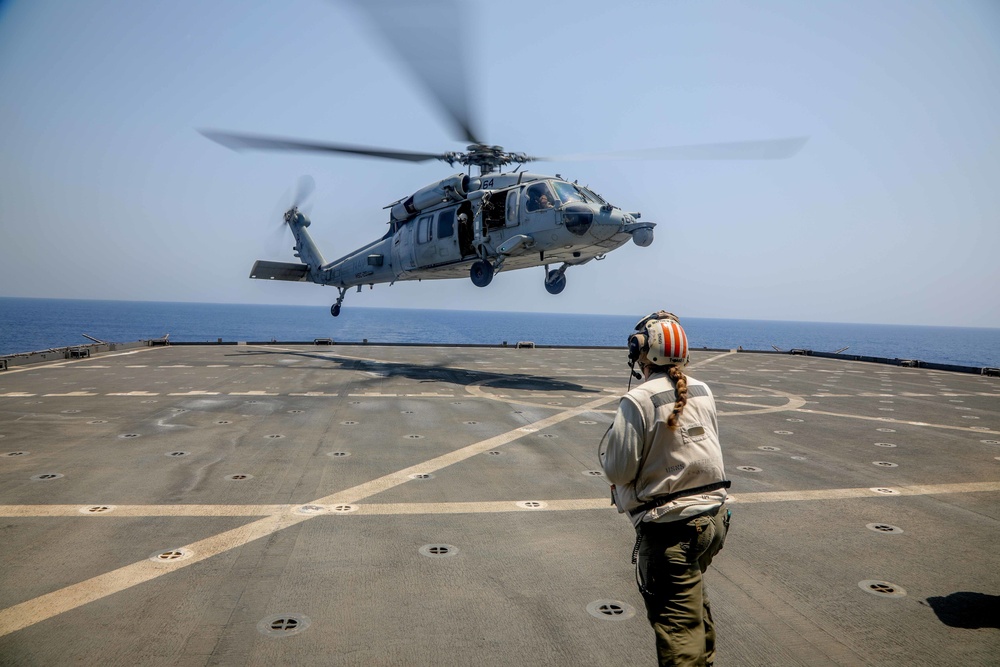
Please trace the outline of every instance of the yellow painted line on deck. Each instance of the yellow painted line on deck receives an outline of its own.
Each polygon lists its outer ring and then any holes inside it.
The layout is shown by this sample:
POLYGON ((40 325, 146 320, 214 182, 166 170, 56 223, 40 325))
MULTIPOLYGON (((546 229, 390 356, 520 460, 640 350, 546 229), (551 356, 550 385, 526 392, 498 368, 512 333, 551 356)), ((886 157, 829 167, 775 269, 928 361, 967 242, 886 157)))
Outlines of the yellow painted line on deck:
MULTIPOLYGON (((279 512, 253 522, 182 547, 193 553, 188 559, 167 563, 158 563, 146 560, 131 564, 0 611, 0 636, 4 636, 92 602, 249 543, 310 519, 328 514, 299 514, 293 510, 279 512)), ((411 474, 430 473, 517 440, 529 434, 520 427, 410 467, 313 501, 307 505, 353 504, 412 480, 411 474)), ((604 395, 580 406, 569 408, 529 424, 536 431, 595 410, 606 404, 618 401, 621 396, 604 395)), ((725 353, 691 365, 697 367, 734 353, 725 353)))
MULTIPOLYGON (((21 603, 0 611, 0 636, 6 635, 92 602, 233 549, 323 514, 298 514, 293 510, 274 514, 226 532, 183 546, 193 554, 190 558, 167 564, 144 560, 21 603)), ((352 504, 410 481, 414 473, 430 473, 528 435, 518 428, 422 463, 307 503, 313 505, 352 504)), ((587 404, 566 410, 533 423, 540 430, 617 399, 603 396, 587 404)))
MULTIPOLYGON (((0 505, 0 518, 34 517, 63 517, 87 515, 99 520, 103 518, 194 517, 244 517, 284 515, 293 512, 302 505, 112 505, 108 512, 88 514, 85 509, 92 506, 70 505, 0 505)), ((481 514, 522 512, 588 510, 614 510, 606 496, 595 498, 561 499, 529 498, 517 500, 424 503, 374 503, 357 505, 352 515, 381 515, 481 514), (542 507, 525 507, 517 504, 528 501, 543 503, 542 507)), ((1000 491, 1000 481, 964 483, 799 490, 760 492, 730 495, 730 500, 738 504, 849 499, 957 494, 1000 491), (877 492, 872 488, 885 488, 896 492, 891 495, 877 492)), ((339 493, 309 504, 325 507, 351 503, 336 499, 339 493)), ((360 485, 354 496, 368 492, 360 485)))
POLYGON ((100 504, 86 505, 0 505, 0 517, 6 518, 23 517, 60 517, 88 515, 96 518, 111 517, 211 517, 268 516, 287 512, 298 506, 294 505, 123 505, 107 504, 103 506, 112 508, 104 512, 87 513, 86 508, 101 506, 100 504))

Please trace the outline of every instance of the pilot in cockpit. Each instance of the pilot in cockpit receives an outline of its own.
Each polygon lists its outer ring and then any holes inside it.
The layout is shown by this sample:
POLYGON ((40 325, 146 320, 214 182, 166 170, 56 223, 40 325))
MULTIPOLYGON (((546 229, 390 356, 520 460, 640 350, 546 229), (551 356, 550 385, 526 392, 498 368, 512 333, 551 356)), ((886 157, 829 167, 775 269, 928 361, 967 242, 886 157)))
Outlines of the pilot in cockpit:
POLYGON ((529 212, 547 209, 553 207, 551 196, 547 187, 543 184, 537 184, 528 188, 527 194, 528 198, 527 209, 529 212))

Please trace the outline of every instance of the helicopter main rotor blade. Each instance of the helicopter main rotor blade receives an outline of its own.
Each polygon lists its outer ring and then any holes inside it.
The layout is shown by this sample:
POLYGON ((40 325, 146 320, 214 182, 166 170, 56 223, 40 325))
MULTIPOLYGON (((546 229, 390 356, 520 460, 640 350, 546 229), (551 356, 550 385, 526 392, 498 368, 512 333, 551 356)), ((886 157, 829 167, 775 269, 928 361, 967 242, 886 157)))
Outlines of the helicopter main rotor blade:
POLYGON ((285 138, 238 134, 209 130, 198 130, 202 135, 211 140, 235 151, 249 150, 266 150, 339 153, 412 162, 422 162, 432 160, 448 160, 444 154, 403 151, 380 148, 341 144, 311 142, 285 138))
POLYGON ((468 83, 465 62, 471 53, 465 46, 466 24, 466 3, 455 0, 425 0, 421 2, 390 0, 346 0, 358 13, 366 17, 385 43, 425 88, 457 127, 462 141, 478 144, 482 143, 480 134, 475 131, 469 103, 468 83))
POLYGON ((807 141, 809 137, 797 137, 781 139, 688 145, 588 154, 577 154, 561 156, 531 157, 531 161, 579 161, 602 160, 762 160, 787 159, 798 153, 807 141))

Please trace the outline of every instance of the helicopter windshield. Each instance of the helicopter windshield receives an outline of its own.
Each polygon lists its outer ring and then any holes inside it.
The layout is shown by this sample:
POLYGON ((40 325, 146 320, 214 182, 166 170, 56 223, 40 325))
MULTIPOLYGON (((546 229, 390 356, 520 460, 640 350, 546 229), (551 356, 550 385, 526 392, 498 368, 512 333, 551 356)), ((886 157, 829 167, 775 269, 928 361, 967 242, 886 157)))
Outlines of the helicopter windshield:
POLYGON ((591 190, 583 186, 577 186, 578 189, 590 200, 596 203, 604 205, 608 203, 599 195, 595 193, 591 190))
POLYGON ((561 203, 582 202, 586 201, 584 194, 574 185, 567 182, 557 181, 553 181, 552 184, 561 203))

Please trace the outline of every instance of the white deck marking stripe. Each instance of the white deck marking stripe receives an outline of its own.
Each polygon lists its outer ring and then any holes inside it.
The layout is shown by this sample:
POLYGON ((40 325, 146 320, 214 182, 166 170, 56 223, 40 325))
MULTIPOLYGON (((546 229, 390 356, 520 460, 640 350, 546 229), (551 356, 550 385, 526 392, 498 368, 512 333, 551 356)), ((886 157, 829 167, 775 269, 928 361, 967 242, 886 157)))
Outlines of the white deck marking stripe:
MULTIPOLYGON (((301 515, 290 511, 269 516, 232 530, 183 546, 194 553, 192 557, 166 565, 146 560, 131 564, 0 611, 0 636, 6 635, 97 600, 235 548, 320 515, 301 515)), ((528 435, 519 428, 507 433, 493 437, 431 460, 325 497, 306 504, 350 504, 410 481, 409 475, 419 472, 432 472, 528 435)), ((530 424, 540 430, 619 398, 604 396, 583 406, 573 408, 530 424)))
POLYGON ((839 413, 809 409, 797 408, 796 411, 811 414, 879 422, 880 423, 890 425, 909 425, 961 431, 973 433, 992 434, 1000 434, 1000 431, 985 429, 977 429, 969 427, 927 423, 926 422, 902 420, 883 417, 875 417, 859 415, 839 413))
MULTIPOLYGON (((10 367, 4 373, 5 376, 33 370, 42 370, 63 367, 68 365, 82 363, 97 359, 88 357, 79 359, 69 360, 62 359, 49 362, 39 362, 21 366, 10 367)), ((115 353, 102 353, 100 358, 103 359, 120 356, 125 356, 155 349, 165 349, 165 347, 146 347, 133 350, 115 353)))
MULTIPOLYGON (((286 512, 270 516, 182 547, 194 552, 191 557, 168 565, 144 560, 24 602, 0 611, 0 637, 89 603, 246 544, 317 516, 286 512)), ((507 433, 484 440, 431 460, 308 503, 317 505, 350 504, 410 481, 409 474, 433 472, 529 434, 520 427, 507 433)), ((601 397, 580 406, 566 410, 530 424, 534 429, 543 429, 619 399, 618 395, 601 397)), ((725 353, 691 365, 697 367, 733 353, 725 353)))
MULTIPOLYGON (((543 497, 527 499, 545 502, 545 508, 523 508, 517 505, 521 500, 425 503, 381 503, 361 504, 351 515, 406 515, 522 512, 613 509, 607 497, 551 500, 543 497)), ((748 504, 778 502, 935 495, 1000 491, 1000 481, 967 483, 889 486, 899 493, 889 496, 875 493, 869 488, 850 488, 759 492, 731 495, 731 500, 739 504, 748 504)), ((118 506, 110 513, 94 515, 94 521, 109 520, 115 517, 201 516, 206 517, 277 516, 292 512, 301 505, 172 505, 168 506, 146 505, 118 506)), ((0 507, 0 517, 37 517, 80 516, 81 505, 11 505, 0 507)), ((333 502, 326 505, 352 503, 333 502)), ((326 516, 337 516, 329 512, 326 516)))

